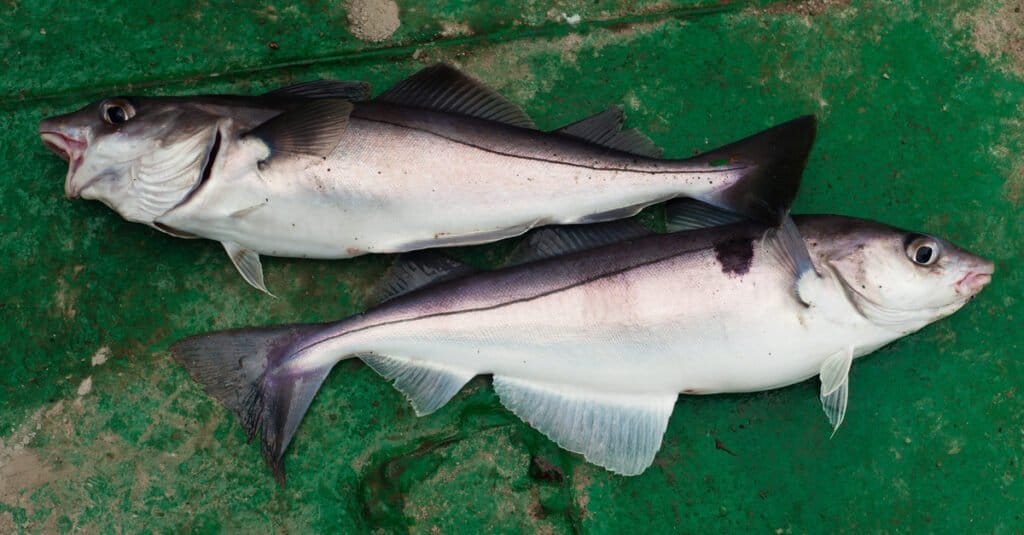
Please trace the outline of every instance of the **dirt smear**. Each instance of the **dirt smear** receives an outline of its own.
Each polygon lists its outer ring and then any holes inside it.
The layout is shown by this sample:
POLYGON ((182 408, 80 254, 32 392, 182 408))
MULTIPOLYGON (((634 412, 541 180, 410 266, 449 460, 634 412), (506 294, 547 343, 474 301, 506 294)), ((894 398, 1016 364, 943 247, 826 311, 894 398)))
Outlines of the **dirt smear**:
POLYGON ((1010 0, 994 11, 988 7, 982 7, 974 11, 962 13, 956 16, 954 23, 955 28, 969 30, 972 44, 975 50, 988 59, 1001 60, 1007 62, 999 68, 1014 74, 1024 76, 1024 0, 1010 0))
POLYGON ((538 94, 549 95, 563 82, 563 76, 573 76, 581 54, 598 55, 603 47, 628 44, 638 33, 654 32, 663 27, 666 21, 636 23, 616 29, 599 29, 585 33, 570 33, 564 36, 511 41, 490 46, 463 49, 459 47, 426 49, 417 51, 413 57, 424 64, 446 61, 482 80, 521 105, 531 100, 538 94), (556 69, 538 76, 538 64, 557 65, 556 69))
POLYGON ((1024 196, 1024 165, 1021 165, 1008 177, 1004 184, 1004 197, 1010 202, 1016 206, 1020 206, 1024 196))
POLYGON ((848 8, 851 4, 851 0, 802 0, 804 1, 783 2, 775 3, 757 10, 760 13, 768 15, 787 14, 793 14, 807 16, 819 16, 838 8, 848 8))
POLYGON ((351 0, 348 4, 348 13, 349 31, 356 37, 362 40, 373 42, 381 42, 391 37, 400 26, 399 13, 398 7, 394 0, 351 0))

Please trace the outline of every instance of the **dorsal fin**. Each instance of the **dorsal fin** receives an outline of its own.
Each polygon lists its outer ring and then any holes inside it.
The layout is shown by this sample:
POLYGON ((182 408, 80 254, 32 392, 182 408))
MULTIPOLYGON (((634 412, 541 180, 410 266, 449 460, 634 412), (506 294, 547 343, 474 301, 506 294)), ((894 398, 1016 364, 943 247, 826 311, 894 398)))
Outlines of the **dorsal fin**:
POLYGON ((371 291, 367 300, 369 305, 374 306, 419 289, 466 276, 475 272, 475 268, 433 251, 417 251, 399 255, 377 284, 371 291))
POLYGON ((314 99, 335 98, 342 99, 354 102, 368 100, 371 96, 369 83, 362 81, 340 80, 317 80, 295 84, 280 88, 264 93, 262 97, 298 97, 314 99))
POLYGON ((668 201, 665 206, 666 227, 669 232, 677 232, 733 224, 752 220, 743 216, 694 199, 681 198, 668 201))
POLYGON ((433 110, 460 114, 529 129, 535 128, 533 121, 521 108, 482 83, 471 78, 446 64, 438 64, 424 69, 400 82, 379 96, 377 100, 390 103, 433 110))
POLYGON ((599 113, 556 130, 557 133, 573 137, 612 149, 646 157, 659 158, 664 150, 654 144, 647 136, 635 129, 622 130, 624 119, 623 110, 617 106, 613 106, 599 113))
POLYGON ((506 266, 517 265, 551 258, 650 235, 651 231, 642 225, 632 220, 622 220, 602 223, 545 227, 529 232, 513 251, 506 262, 506 266))

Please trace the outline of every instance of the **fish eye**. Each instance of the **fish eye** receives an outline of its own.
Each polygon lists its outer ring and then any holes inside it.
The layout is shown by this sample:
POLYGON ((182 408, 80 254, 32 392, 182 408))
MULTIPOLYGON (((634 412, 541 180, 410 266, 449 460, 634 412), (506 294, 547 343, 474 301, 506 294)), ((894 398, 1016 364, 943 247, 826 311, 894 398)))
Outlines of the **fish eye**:
POLYGON ((101 110, 103 120, 112 125, 119 125, 125 123, 135 115, 134 107, 128 102, 122 99, 113 99, 103 103, 101 110))
POLYGON ((929 266, 935 263, 938 259, 941 252, 939 244, 932 238, 922 236, 910 241, 907 247, 906 254, 914 263, 923 266, 929 266))

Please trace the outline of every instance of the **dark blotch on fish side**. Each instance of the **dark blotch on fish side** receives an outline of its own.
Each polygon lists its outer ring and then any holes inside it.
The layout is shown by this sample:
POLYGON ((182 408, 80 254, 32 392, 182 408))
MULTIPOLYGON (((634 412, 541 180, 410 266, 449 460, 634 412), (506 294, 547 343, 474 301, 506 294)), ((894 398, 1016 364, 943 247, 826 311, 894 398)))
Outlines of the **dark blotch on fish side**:
POLYGON ((742 238, 728 241, 716 244, 715 249, 717 259, 721 265, 723 273, 733 275, 742 275, 748 273, 753 259, 753 240, 748 238, 742 238))

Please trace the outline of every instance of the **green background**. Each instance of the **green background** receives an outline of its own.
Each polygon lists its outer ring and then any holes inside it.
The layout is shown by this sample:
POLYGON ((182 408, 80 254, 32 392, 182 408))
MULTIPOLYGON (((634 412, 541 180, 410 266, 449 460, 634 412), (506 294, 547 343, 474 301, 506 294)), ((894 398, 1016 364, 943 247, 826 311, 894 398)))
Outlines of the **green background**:
MULTIPOLYGON (((211 0, 128 3, 5 0, 0 3, 0 312, 3 343, 0 378, 0 532, 250 530, 289 532, 319 530, 615 532, 637 529, 775 532, 956 531, 1007 533, 1024 531, 1024 398, 1021 347, 1024 168, 1024 2, 940 1, 672 2, 398 0, 400 28, 377 44, 353 36, 343 2, 320 0, 273 4, 211 0), (429 62, 450 61, 519 102, 546 129, 622 103, 629 120, 677 157, 711 148, 806 112, 818 115, 821 127, 795 211, 856 215, 941 235, 997 262, 994 283, 960 312, 855 364, 846 423, 831 441, 814 381, 751 396, 681 397, 654 465, 639 477, 620 478, 562 451, 500 407, 487 378, 477 378, 441 412, 417 419, 400 394, 358 362, 342 363, 325 383, 286 457, 290 485, 279 489, 237 424, 169 360, 164 348, 182 336, 215 328, 335 319, 358 311, 389 259, 378 256, 337 262, 265 259, 268 286, 281 298, 271 299, 244 284, 216 242, 179 240, 124 220, 98 203, 64 199, 65 164, 45 149, 35 133, 38 120, 110 94, 252 93, 318 76, 369 80, 378 92, 429 62)), ((508 244, 463 251, 482 263, 508 244)))

